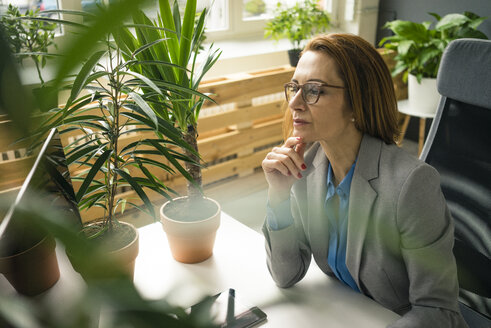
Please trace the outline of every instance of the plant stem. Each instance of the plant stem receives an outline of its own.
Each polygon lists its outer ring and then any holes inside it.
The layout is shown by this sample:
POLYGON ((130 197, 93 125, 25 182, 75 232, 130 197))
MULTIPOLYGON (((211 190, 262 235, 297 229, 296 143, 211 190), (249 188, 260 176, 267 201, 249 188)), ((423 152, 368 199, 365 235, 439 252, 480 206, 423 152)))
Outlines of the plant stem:
MULTIPOLYGON (((202 176, 201 167, 191 162, 185 162, 186 171, 190 174, 195 184, 194 184, 187 180, 187 193, 190 200, 201 198, 203 197, 202 190, 201 191, 202 183, 202 176)), ((199 163, 200 159, 197 154, 199 154, 198 150, 197 137, 198 137, 196 127, 189 124, 187 133, 184 134, 184 140, 195 150, 196 154, 194 154, 187 150, 185 150, 186 156, 192 159, 194 163, 199 163)))
POLYGON ((42 77, 41 72, 37 58, 34 56, 33 55, 33 60, 35 64, 37 71, 39 79, 40 79, 41 85, 44 85, 44 81, 42 77))
MULTIPOLYGON (((115 75, 112 63, 113 59, 111 49, 109 52, 109 58, 111 70, 113 74, 110 77, 110 83, 115 86, 112 88, 113 92, 111 98, 113 105, 113 111, 112 115, 113 119, 110 123, 110 133, 109 137, 110 141, 109 143, 110 147, 113 151, 109 161, 108 176, 109 197, 108 206, 108 230, 112 232, 114 209, 115 204, 114 202, 118 184, 117 181, 117 174, 115 171, 118 167, 118 142, 120 130, 119 127, 119 112, 120 108, 119 103, 119 76, 115 75)), ((119 53, 117 50, 116 56, 116 60, 119 60, 119 53)))
MULTIPOLYGON (((42 77, 41 71, 39 65, 39 61, 37 55, 31 55, 31 58, 35 64, 39 79, 40 79, 41 85, 44 85, 44 81, 42 77)), ((31 53, 34 52, 34 41, 31 40, 33 39, 27 38, 27 47, 31 53)))

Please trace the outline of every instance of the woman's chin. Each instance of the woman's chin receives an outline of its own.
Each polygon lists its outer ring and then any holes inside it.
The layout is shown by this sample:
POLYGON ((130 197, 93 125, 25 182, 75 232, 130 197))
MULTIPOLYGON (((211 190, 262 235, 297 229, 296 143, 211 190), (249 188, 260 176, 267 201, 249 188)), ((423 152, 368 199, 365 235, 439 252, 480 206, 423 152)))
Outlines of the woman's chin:
POLYGON ((310 137, 305 133, 303 133, 299 131, 294 129, 293 132, 292 136, 295 137, 302 138, 302 140, 304 143, 308 143, 312 141, 310 137))

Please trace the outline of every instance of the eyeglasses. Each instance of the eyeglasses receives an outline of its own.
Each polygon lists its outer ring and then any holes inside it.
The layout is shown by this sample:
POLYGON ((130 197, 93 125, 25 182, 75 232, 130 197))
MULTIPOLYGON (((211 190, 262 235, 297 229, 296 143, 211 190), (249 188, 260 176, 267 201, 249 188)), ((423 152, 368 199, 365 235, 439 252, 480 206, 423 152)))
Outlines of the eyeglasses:
POLYGON ((302 85, 294 82, 289 82, 284 85, 285 91, 285 96, 288 103, 297 94, 300 89, 302 90, 302 97, 305 102, 310 105, 317 103, 319 99, 321 92, 321 87, 328 87, 341 89, 345 89, 345 87, 329 85, 325 83, 317 82, 308 82, 302 85))

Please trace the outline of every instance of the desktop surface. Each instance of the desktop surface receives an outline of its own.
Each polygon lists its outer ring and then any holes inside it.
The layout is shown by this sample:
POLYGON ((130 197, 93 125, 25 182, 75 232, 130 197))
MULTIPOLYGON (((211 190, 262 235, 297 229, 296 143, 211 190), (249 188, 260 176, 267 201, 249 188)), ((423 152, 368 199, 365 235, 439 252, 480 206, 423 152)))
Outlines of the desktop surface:
POLYGON ((217 237, 213 256, 206 261, 196 264, 182 264, 173 259, 160 223, 156 223, 140 228, 140 253, 136 261, 134 284, 144 297, 151 299, 158 299, 164 297, 172 304, 188 307, 197 302, 206 295, 214 295, 232 287, 249 306, 257 306, 269 316, 264 327, 372 327, 383 327, 399 318, 397 314, 381 306, 367 297, 353 291, 336 280, 325 275, 313 262, 303 280, 291 288, 283 289, 277 287, 271 277, 266 265, 266 255, 263 236, 222 212, 221 226, 217 232, 217 237))
MULTIPOLYGON (((400 318, 397 314, 383 307, 367 297, 355 292, 334 279, 325 275, 313 262, 304 279, 291 288, 283 289, 277 287, 271 277, 266 265, 266 255, 263 236, 222 212, 221 225, 217 232, 214 254, 208 260, 195 264, 185 264, 175 261, 171 255, 166 236, 160 223, 155 223, 139 228, 140 240, 140 251, 136 261, 134 281, 136 287, 143 297, 152 300, 165 298, 170 304, 187 308, 207 297, 233 288, 243 304, 250 307, 256 306, 267 314, 267 320, 260 326, 281 328, 298 327, 324 327, 337 328, 350 327, 381 328, 400 318)), ((57 254, 61 273, 60 280, 49 290, 39 297, 54 307, 60 304, 69 304, 74 299, 74 295, 80 295, 85 286, 81 276, 74 271, 67 258, 63 247, 57 246, 57 254)), ((4 293, 16 293, 4 277, 0 275, 0 290, 4 293)))

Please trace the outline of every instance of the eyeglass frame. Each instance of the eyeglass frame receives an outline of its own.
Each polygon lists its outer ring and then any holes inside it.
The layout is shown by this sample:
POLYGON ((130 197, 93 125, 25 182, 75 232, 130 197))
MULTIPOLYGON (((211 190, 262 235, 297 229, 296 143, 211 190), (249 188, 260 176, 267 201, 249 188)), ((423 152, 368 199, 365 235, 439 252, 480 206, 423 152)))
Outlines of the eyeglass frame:
MULTIPOLYGON (((284 84, 284 91, 287 102, 291 101, 290 100, 287 93, 287 87, 291 85, 296 85, 299 89, 297 90, 302 90, 302 98, 306 104, 311 105, 316 104, 318 101, 320 97, 320 92, 317 96, 316 100, 313 102, 309 103, 306 99, 305 93, 303 87, 308 84, 314 84, 319 86, 320 87, 328 87, 340 89, 346 89, 346 87, 338 86, 331 85, 323 82, 314 81, 303 83, 305 84, 300 84, 291 81, 284 84)), ((297 95, 298 91, 294 94, 297 95)))

